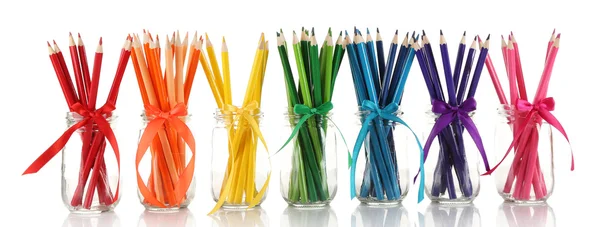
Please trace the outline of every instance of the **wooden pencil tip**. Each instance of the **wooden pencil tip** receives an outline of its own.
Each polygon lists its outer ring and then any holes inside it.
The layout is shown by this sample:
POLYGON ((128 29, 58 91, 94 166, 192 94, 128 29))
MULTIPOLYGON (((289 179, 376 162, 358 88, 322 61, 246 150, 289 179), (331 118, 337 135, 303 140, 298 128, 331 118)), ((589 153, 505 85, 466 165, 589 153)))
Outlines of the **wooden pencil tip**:
POLYGON ((492 34, 488 34, 487 39, 486 37, 486 41, 490 39, 491 35, 492 34))
POLYGON ((377 26, 376 31, 378 33, 380 33, 379 28, 377 26))
POLYGON ((315 35, 314 28, 313 26, 311 30, 311 35, 314 36, 315 35))
POLYGON ((423 37, 427 36, 426 35, 425 31, 423 29, 422 32, 423 37))
POLYGON ((69 31, 69 36, 72 37, 72 33, 70 32, 69 31))
POLYGON ((343 34, 342 30, 341 32, 340 30, 339 36, 342 36, 343 34))
POLYGON ((552 34, 553 36, 555 33, 556 29, 554 27, 552 34))
POLYGON ((443 36, 443 32, 440 28, 440 35, 443 36))
POLYGON ((370 35, 370 31, 368 27, 366 30, 367 31, 367 35, 370 35))
POLYGON ((479 36, 480 35, 477 35, 474 37, 474 41, 481 41, 481 40, 479 36))
POLYGON ((53 40, 53 43, 56 45, 57 44, 55 40, 53 40))
POLYGON ((100 45, 102 45, 102 37, 100 37, 99 44, 100 45))
MULTIPOLYGON (((398 33, 398 29, 396 29, 395 34, 396 36, 398 33)), ((406 35, 407 37, 408 35, 408 31, 406 35)))
POLYGON ((51 47, 51 45, 48 40, 47 43, 48 47, 51 47))
POLYGON ((558 33, 556 37, 556 39, 560 39, 561 35, 561 33, 558 33))

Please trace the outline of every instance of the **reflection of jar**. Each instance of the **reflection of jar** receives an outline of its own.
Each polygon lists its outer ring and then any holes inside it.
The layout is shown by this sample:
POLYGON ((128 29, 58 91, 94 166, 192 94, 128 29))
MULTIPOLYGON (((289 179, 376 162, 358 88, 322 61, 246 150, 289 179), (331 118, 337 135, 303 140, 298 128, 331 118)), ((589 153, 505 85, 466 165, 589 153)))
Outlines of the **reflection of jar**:
MULTIPOLYGON (((329 204, 336 194, 337 188, 337 154, 336 150, 337 138, 337 130, 335 130, 334 125, 321 115, 312 115, 302 126, 294 138, 280 153, 283 162, 280 174, 281 189, 281 193, 286 202, 294 206, 323 206, 329 204)), ((287 123, 284 130, 291 133, 298 122, 304 115, 295 114, 290 109, 285 115, 287 123)), ((286 141, 290 134, 283 134, 286 141)), ((330 118, 332 114, 329 112, 328 117, 330 118)))
MULTIPOLYGON (((147 155, 142 158, 138 171, 145 182, 143 182, 150 192, 148 197, 152 197, 158 201, 158 204, 154 203, 147 199, 138 186, 138 196, 141 202, 148 210, 161 211, 175 210, 187 207, 195 197, 195 178, 192 174, 190 184, 186 191, 186 194, 182 196, 181 201, 177 201, 177 196, 175 191, 177 183, 181 181, 184 177, 184 170, 189 163, 196 161, 191 159, 191 151, 189 145, 185 143, 181 135, 179 135, 174 126, 167 121, 162 125, 154 136, 152 143, 148 149, 147 155)), ((148 126, 156 118, 148 116, 145 113, 141 115, 143 124, 140 130, 140 141, 148 126)), ((191 115, 179 117, 182 122, 189 126, 191 115)))
POLYGON ((547 203, 529 204, 504 203, 498 207, 498 213, 496 219, 496 225, 499 227, 555 227, 556 225, 555 215, 552 208, 547 203))
POLYGON ((422 220, 426 223, 421 223, 420 222, 421 226, 428 227, 446 226, 451 227, 482 227, 481 218, 478 209, 472 204, 441 204, 431 203, 427 208, 425 216, 426 217, 422 220))
POLYGON ((120 222, 119 217, 116 213, 112 212, 103 212, 105 213, 92 214, 70 213, 64 221, 62 227, 79 227, 83 226, 90 227, 119 227, 121 226, 120 222))
POLYGON ((281 217, 281 227, 302 227, 309 226, 313 227, 322 226, 338 226, 337 216, 335 212, 332 208, 328 207, 323 209, 307 209, 290 206, 285 209, 281 217))
POLYGON ((212 227, 218 227, 228 226, 235 227, 239 226, 248 227, 269 227, 269 217, 265 211, 261 207, 257 206, 249 209, 229 210, 231 209, 219 210, 214 214, 210 216, 213 221, 212 227))
POLYGON ((525 126, 523 133, 515 143, 517 145, 510 152, 504 161, 498 167, 494 172, 497 190, 501 197, 508 201, 512 201, 529 203, 534 202, 543 202, 552 194, 554 187, 554 143, 552 134, 552 127, 545 121, 535 114, 529 122, 525 122, 527 113, 518 113, 510 106, 504 105, 497 109, 499 120, 496 125, 495 134, 495 142, 496 154, 499 160, 505 155, 509 147, 515 136, 516 130, 525 126))
MULTIPOLYGON (((89 123, 76 130, 74 134, 63 149, 62 156, 62 196, 63 202, 71 212, 100 212, 113 210, 118 203, 120 195, 115 194, 119 180, 119 171, 113 150, 103 133, 99 131, 97 123, 89 123)), ((67 113, 67 125, 70 127, 82 121, 83 117, 76 113, 67 113)), ((103 116, 112 127, 118 117, 112 113, 103 116)))
POLYGON ((146 210, 141 214, 139 218, 138 227, 196 227, 196 221, 193 214, 186 208, 183 209, 180 209, 174 212, 155 212, 146 210))
MULTIPOLYGON (((425 192, 431 201, 444 203, 470 203, 476 198, 480 190, 479 165, 478 150, 462 123, 457 117, 452 122, 441 131, 433 141, 425 164, 425 192)), ((429 111, 427 112, 428 122, 428 128, 424 140, 427 140, 429 133, 438 119, 440 115, 429 111)), ((469 116, 472 120, 475 112, 470 112, 469 116)))
POLYGON ((211 171, 212 193, 214 201, 217 202, 221 196, 225 196, 225 202, 221 207, 228 208, 247 208, 253 201, 257 201, 257 206, 266 198, 267 188, 264 188, 264 193, 259 199, 258 197, 266 182, 270 171, 269 157, 267 152, 255 130, 252 126, 256 122, 256 126, 262 129, 261 125, 263 114, 258 108, 251 113, 246 113, 239 111, 234 112, 217 110, 214 115, 216 122, 212 134, 212 164, 211 171), (228 181, 231 181, 229 191, 225 193, 225 189, 228 181))
POLYGON ((388 227, 407 227, 412 226, 410 221, 408 212, 402 205, 382 206, 372 206, 361 204, 355 210, 352 214, 351 223, 351 227, 369 227, 373 226, 388 227))
MULTIPOLYGON (((378 117, 369 123, 369 128, 356 162, 356 169, 355 182, 356 196, 361 202, 373 205, 380 204, 393 204, 400 203, 408 193, 409 185, 411 182, 408 166, 407 149, 407 135, 403 126, 398 123, 387 120, 378 117)), ((357 113, 359 128, 363 123, 371 111, 360 111, 357 113)), ((395 116, 402 118, 402 112, 398 111, 395 116)))

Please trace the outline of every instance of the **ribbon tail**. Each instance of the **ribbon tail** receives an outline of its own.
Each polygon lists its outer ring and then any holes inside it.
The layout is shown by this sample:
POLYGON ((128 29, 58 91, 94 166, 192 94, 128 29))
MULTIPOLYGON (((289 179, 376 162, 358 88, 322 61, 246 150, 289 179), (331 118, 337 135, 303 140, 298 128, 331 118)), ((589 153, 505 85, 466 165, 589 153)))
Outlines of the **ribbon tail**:
POLYGON ((47 150, 43 153, 26 169, 22 175, 36 173, 42 168, 57 154, 61 151, 69 140, 73 133, 78 129, 85 125, 90 120, 83 120, 67 129, 47 150))
POLYGON ((282 146, 282 147, 275 152, 272 156, 274 156, 286 147, 295 137, 301 128, 303 124, 307 121, 307 119, 313 116, 314 115, 308 114, 306 114, 300 119, 294 128, 291 134, 287 140, 282 146))
POLYGON ((327 117, 326 118, 330 121, 328 122, 332 123, 340 135, 345 146, 347 150, 348 168, 350 168, 352 164, 352 155, 351 155, 346 141, 340 129, 331 118, 327 117))
POLYGON ((136 154, 136 161, 135 165, 136 171, 138 188, 140 192, 146 201, 151 204, 158 207, 165 208, 165 204, 161 202, 154 196, 152 194, 145 184, 139 172, 139 165, 143 157, 148 150, 153 139, 157 134, 160 128, 164 123, 165 119, 156 119, 149 122, 141 137, 136 154))
POLYGON ((195 166, 195 140, 189 127, 178 118, 174 117, 169 121, 175 128, 178 133, 189 146, 192 154, 189 164, 186 165, 183 172, 180 176, 175 187, 176 201, 182 202, 187 193, 193 179, 194 172, 195 166))
POLYGON ((482 157, 485 166, 485 170, 489 172, 490 168, 488 160, 482 141, 481 137, 476 126, 472 120, 467 116, 465 116, 461 114, 459 114, 459 116, 460 120, 465 128, 469 133, 472 138, 482 157))
POLYGON ((407 123, 400 118, 392 115, 389 116, 391 117, 387 119, 397 122, 401 124, 410 130, 414 137, 420 150, 420 158, 419 167, 422 172, 420 175, 420 185, 418 191, 418 203, 420 203, 423 199, 424 201, 424 188, 425 184, 424 167, 424 151, 420 141, 418 137, 414 131, 409 127, 407 123))
POLYGON ((555 116, 547 110, 543 109, 542 108, 539 112, 540 116, 544 119, 552 126, 558 130, 565 138, 569 144, 569 145, 571 152, 571 171, 575 170, 574 169, 574 157, 572 148, 568 137, 566 132, 561 124, 555 116))
POLYGON ((360 150, 361 147, 367 135, 369 123, 370 122, 378 115, 375 113, 373 113, 368 116, 362 124, 362 125, 353 149, 352 158, 350 177, 350 195, 352 200, 356 195, 355 182, 355 177, 357 160, 360 150))
POLYGON ((248 119, 254 132, 260 139, 264 147, 267 154, 269 165, 269 171, 267 175, 267 177, 263 185, 260 190, 248 205, 248 209, 249 208, 255 207, 258 203, 260 203, 266 192, 270 181, 272 170, 271 172, 272 166, 271 161, 268 150, 267 145, 260 130, 256 121, 250 121, 250 119, 248 119))
POLYGON ((118 177, 115 195, 113 199, 113 203, 117 201, 119 196, 120 182, 120 153, 117 141, 113 131, 109 124, 104 118, 100 117, 95 119, 95 121, 98 127, 100 132, 102 132, 112 148, 116 158, 118 171, 118 177))
MULTIPOLYGON (((429 135, 423 148, 423 163, 425 162, 428 156, 429 150, 431 146, 434 139, 441 133, 443 129, 449 125, 454 117, 450 114, 442 114, 436 121, 429 135)), ((423 169, 421 166, 416 176, 414 177, 413 182, 414 183, 419 175, 423 169)))
MULTIPOLYGON (((486 173, 482 174, 483 176, 488 175, 489 175, 495 171, 509 155, 511 150, 513 149, 516 144, 520 139, 525 131, 527 124, 523 124, 517 132, 516 135, 510 145, 503 157, 497 164, 488 171, 486 173)), ((528 114, 524 122, 529 122, 532 116, 532 114, 528 114)))

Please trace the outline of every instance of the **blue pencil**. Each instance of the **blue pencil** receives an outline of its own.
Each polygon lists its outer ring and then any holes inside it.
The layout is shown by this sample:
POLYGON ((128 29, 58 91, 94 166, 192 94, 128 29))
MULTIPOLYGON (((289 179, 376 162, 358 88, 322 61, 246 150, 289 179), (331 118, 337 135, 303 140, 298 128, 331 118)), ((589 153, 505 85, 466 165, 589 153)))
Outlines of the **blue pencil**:
POLYGON ((396 29, 396 32, 392 41, 388 54, 387 62, 385 68, 385 74, 382 81, 382 91, 378 101, 381 103, 385 103, 386 95, 389 89, 390 80, 392 75, 392 72, 394 68, 394 61, 396 57, 398 42, 398 32, 396 29))
POLYGON ((455 62, 455 66, 453 76, 454 88, 458 91, 458 87, 461 69, 463 61, 465 49, 466 47, 466 31, 465 31, 462 36, 461 41, 458 48, 457 57, 455 62))
MULTIPOLYGON (((378 28, 377 27, 376 42, 377 56, 379 72, 380 79, 379 77, 380 84, 383 83, 385 71, 386 71, 386 67, 385 63, 386 61, 384 55, 383 45, 383 41, 378 28)), ((383 90, 383 85, 381 85, 381 86, 383 90)))

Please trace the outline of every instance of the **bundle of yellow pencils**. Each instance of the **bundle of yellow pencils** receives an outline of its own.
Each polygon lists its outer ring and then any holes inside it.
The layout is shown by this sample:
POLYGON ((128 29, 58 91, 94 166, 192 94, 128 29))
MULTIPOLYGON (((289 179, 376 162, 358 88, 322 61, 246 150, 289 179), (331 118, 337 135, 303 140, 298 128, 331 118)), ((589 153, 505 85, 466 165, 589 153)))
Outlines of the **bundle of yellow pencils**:
POLYGON ((259 204, 265 195, 270 178, 270 169, 263 186, 258 191, 255 182, 257 174, 257 167, 256 163, 258 143, 259 138, 266 149, 266 144, 259 129, 260 111, 262 89, 269 50, 267 42, 262 34, 257 48, 243 103, 240 107, 232 105, 232 96, 231 92, 228 49, 224 37, 222 47, 222 65, 223 77, 221 75, 214 48, 206 34, 206 51, 208 55, 208 62, 202 50, 199 59, 208 81, 220 113, 226 118, 226 125, 228 137, 227 146, 229 151, 214 151, 213 156, 220 152, 228 152, 227 168, 220 189, 214 192, 218 200, 216 205, 210 214, 214 213, 225 204, 230 206, 253 207, 259 204))
POLYGON ((132 57, 139 87, 144 105, 146 126, 140 138, 136 156, 136 167, 138 188, 142 198, 142 203, 149 209, 175 209, 187 206, 191 201, 193 190, 189 190, 193 180, 194 166, 195 143, 192 135, 185 122, 187 118, 187 103, 197 67, 202 42, 195 34, 189 46, 187 33, 182 43, 179 32, 173 33, 172 37, 166 36, 164 52, 165 61, 164 66, 164 72, 161 66, 161 48, 158 35, 154 40, 149 32, 144 31, 142 43, 138 35, 134 35, 132 57), (142 178, 138 168, 144 155, 150 149, 151 157, 150 171, 146 183, 142 178), (190 148, 191 156, 188 156, 186 146, 190 148), (188 57, 186 66, 186 56, 188 57))

